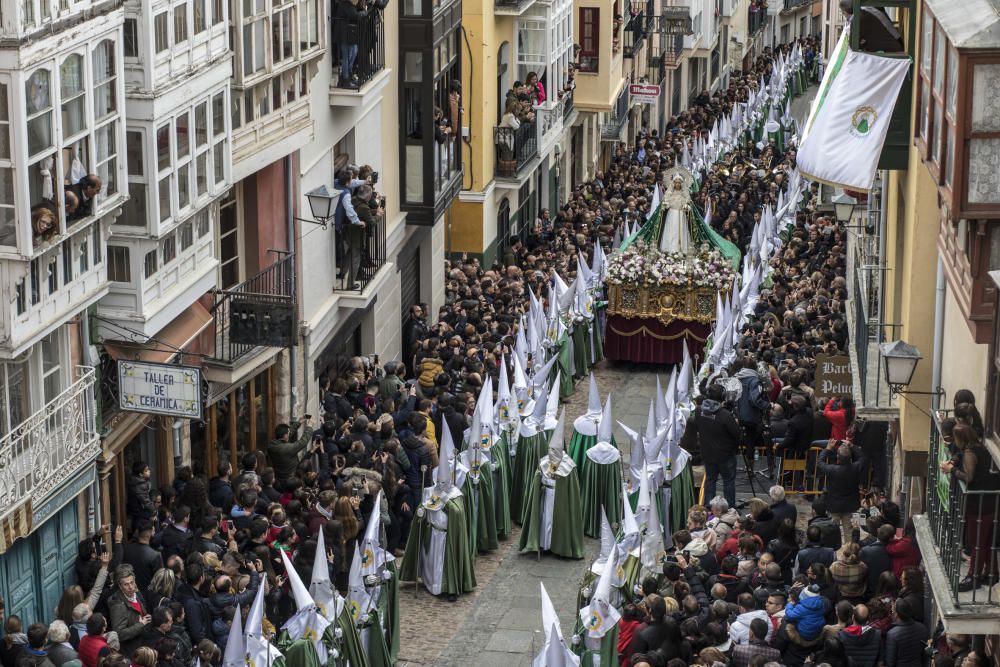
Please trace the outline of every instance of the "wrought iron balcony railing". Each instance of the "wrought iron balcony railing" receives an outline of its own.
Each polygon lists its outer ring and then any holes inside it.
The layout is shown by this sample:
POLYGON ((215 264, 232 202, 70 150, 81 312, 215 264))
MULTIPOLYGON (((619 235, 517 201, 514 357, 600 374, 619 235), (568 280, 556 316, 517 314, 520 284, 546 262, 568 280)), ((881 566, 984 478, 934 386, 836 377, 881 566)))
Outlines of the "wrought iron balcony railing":
POLYGON ((0 516, 4 516, 16 509, 29 499, 37 502, 59 487, 100 454, 99 435, 97 431, 94 401, 95 370, 91 367, 77 367, 75 371, 75 381, 66 389, 0 439, 0 516))
POLYGON ((650 21, 645 11, 642 11, 637 14, 630 17, 624 26, 623 51, 624 57, 631 58, 645 45, 650 28, 650 21))
POLYGON ((619 139, 622 129, 628 118, 628 112, 630 105, 629 85, 627 80, 612 109, 608 114, 607 119, 601 126, 601 139, 608 140, 614 141, 619 139))
POLYGON ((332 43, 334 56, 333 70, 338 74, 338 87, 349 89, 361 88, 385 68, 385 30, 382 10, 372 5, 366 14, 359 19, 356 27, 343 19, 334 18, 331 22, 333 33, 332 43), (336 37, 343 32, 357 30, 358 41, 357 48, 357 57, 351 71, 351 79, 345 81, 342 72, 339 45, 336 37))
MULTIPOLYGON (((947 588, 955 607, 997 604, 998 596, 986 579, 997 576, 996 556, 1000 547, 1000 533, 995 522, 1000 516, 1000 490, 970 490, 965 483, 940 469, 941 462, 950 459, 949 445, 942 438, 939 421, 936 414, 931 420, 931 430, 927 480, 926 517, 933 537, 934 547, 947 583, 947 588), (959 584, 969 571, 982 574, 976 582, 978 586, 966 591, 959 590, 959 584), (966 560, 963 552, 967 548, 971 560, 966 560)), ((998 465, 990 457, 989 461, 976 463, 995 471, 998 465)), ((931 555, 925 553, 925 560, 931 555)))
POLYGON ((535 121, 530 122, 522 122, 517 129, 506 127, 494 127, 494 138, 496 150, 496 176, 502 178, 517 178, 522 168, 533 158, 537 156, 538 144, 538 129, 535 121))
POLYGON ((253 277, 231 289, 215 292, 215 302, 212 309, 214 317, 215 349, 210 359, 226 364, 232 364, 254 349, 269 344, 263 340, 258 344, 237 342, 232 335, 230 324, 234 306, 250 300, 260 303, 269 303, 281 308, 294 307, 295 302, 294 263, 294 254, 290 253, 253 277))
POLYGON ((366 225, 364 229, 352 236, 346 233, 343 228, 338 243, 338 267, 340 271, 339 291, 363 291, 371 282, 386 262, 386 224, 384 215, 376 215, 374 225, 366 225))
POLYGON ((790 11, 803 6, 812 5, 814 0, 784 0, 783 11, 790 11))
POLYGON ((752 6, 748 10, 748 33, 751 37, 754 36, 765 27, 767 20, 767 8, 763 6, 752 6))

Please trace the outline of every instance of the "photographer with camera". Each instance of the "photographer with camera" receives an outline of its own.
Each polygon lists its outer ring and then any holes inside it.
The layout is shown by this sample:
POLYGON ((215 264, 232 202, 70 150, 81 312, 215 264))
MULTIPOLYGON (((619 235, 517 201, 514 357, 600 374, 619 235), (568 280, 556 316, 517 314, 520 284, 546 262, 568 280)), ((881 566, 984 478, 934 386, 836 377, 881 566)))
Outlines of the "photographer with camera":
POLYGON ((275 472, 276 479, 281 485, 294 477, 299 463, 300 453, 312 445, 311 452, 321 450, 322 444, 313 441, 312 415, 305 415, 304 419, 295 421, 291 424, 279 424, 275 430, 275 437, 267 444, 267 454, 275 472), (301 427, 301 433, 297 439, 293 439, 301 427))

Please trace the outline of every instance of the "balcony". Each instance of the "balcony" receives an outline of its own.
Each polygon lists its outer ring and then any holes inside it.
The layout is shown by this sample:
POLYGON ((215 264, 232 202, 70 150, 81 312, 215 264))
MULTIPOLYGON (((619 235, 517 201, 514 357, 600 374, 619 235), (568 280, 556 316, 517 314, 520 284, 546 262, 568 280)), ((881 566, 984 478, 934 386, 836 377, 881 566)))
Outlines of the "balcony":
POLYGON ((637 53, 642 49, 645 44, 650 31, 650 21, 645 11, 642 11, 637 14, 630 17, 624 26, 623 56, 627 58, 634 58, 637 53))
POLYGON ((231 382, 240 376, 237 369, 268 349, 280 349, 294 343, 281 339, 281 335, 287 333, 280 328, 287 316, 296 317, 295 309, 294 254, 286 254, 283 258, 253 277, 231 289, 216 291, 211 311, 214 317, 214 348, 206 362, 206 375, 210 380, 231 382), (262 335, 257 344, 243 342, 232 332, 233 313, 244 310, 247 304, 273 308, 264 316, 275 321, 274 329, 277 335, 268 339, 262 335), (213 374, 213 367, 223 372, 213 374))
POLYGON ((572 91, 569 91, 560 101, 563 106, 563 120, 564 124, 569 123, 575 109, 574 106, 574 95, 572 91))
POLYGON ((508 127, 494 127, 494 139, 496 150, 496 160, 495 170, 497 179, 517 179, 525 170, 526 165, 538 156, 538 128, 535 120, 531 122, 522 122, 516 130, 508 127))
POLYGON ((752 38, 762 31, 767 22, 767 7, 755 4, 752 4, 748 10, 748 36, 752 38))
POLYGON ((494 0, 494 14, 499 15, 519 16, 533 4, 535 0, 494 0))
MULTIPOLYGON (((966 535, 990 535, 989 539, 980 540, 981 549, 971 549, 972 567, 978 566, 983 558, 990 561, 989 571, 997 572, 995 560, 1000 543, 1000 533, 996 524, 1000 509, 1000 490, 968 490, 965 484, 940 470, 940 462, 949 458, 948 446, 941 437, 939 419, 936 415, 932 421, 928 459, 926 491, 926 513, 914 516, 917 540, 924 559, 924 566, 935 602, 946 630, 950 633, 981 634, 990 635, 1000 633, 1000 597, 993 586, 982 586, 966 592, 958 591, 959 582, 965 577, 971 563, 963 557, 963 549, 967 544, 966 535)), ((996 452, 991 451, 991 469, 996 469, 996 452)))
POLYGON ((789 12, 793 11, 798 8, 806 6, 811 6, 815 0, 784 0, 782 12, 789 12))
POLYGON ((358 54, 351 73, 352 77, 346 81, 343 77, 338 45, 335 40, 341 20, 335 19, 331 22, 334 38, 331 42, 333 56, 333 74, 331 78, 330 99, 331 106, 366 107, 389 81, 385 64, 385 28, 383 12, 373 9, 358 21, 358 54))
POLYGON ((0 517, 5 517, 30 500, 36 509, 45 497, 60 488, 85 466, 91 463, 102 452, 95 423, 94 390, 96 372, 91 367, 78 367, 75 372, 75 381, 60 394, 0 439, 0 517))
POLYGON ((622 132, 628 119, 628 113, 630 106, 629 83, 626 81, 614 104, 611 111, 604 115, 604 120, 601 125, 601 141, 620 141, 622 132))
POLYGON ((379 271, 386 263, 387 252, 386 235, 386 221, 384 214, 375 217, 375 226, 366 226, 360 238, 361 244, 357 249, 351 248, 349 238, 338 239, 337 248, 338 258, 337 262, 338 268, 343 270, 339 283, 335 289, 339 292, 363 292, 375 278, 379 271), (359 265, 354 276, 350 276, 348 269, 350 257, 356 249, 359 265))

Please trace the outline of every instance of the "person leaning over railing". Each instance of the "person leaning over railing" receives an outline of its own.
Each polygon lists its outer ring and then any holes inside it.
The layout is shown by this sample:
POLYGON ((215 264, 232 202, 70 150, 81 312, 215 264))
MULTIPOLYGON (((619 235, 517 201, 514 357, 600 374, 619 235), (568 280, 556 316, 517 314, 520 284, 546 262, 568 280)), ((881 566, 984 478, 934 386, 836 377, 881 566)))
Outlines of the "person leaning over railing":
POLYGON ((952 459, 941 463, 939 469, 966 484, 965 505, 965 544, 972 552, 967 575, 958 585, 958 591, 969 591, 981 585, 993 585, 997 579, 992 550, 996 504, 1000 494, 1000 473, 993 471, 992 459, 979 438, 973 426, 965 423, 958 423, 952 433, 956 452, 952 459))

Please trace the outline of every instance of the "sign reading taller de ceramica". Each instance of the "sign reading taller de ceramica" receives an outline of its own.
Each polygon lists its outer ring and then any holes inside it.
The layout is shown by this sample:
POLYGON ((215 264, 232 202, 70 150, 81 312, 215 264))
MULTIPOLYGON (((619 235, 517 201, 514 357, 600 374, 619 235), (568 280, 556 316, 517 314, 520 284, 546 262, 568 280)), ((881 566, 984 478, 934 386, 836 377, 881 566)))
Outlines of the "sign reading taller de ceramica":
POLYGON ((838 355, 816 354, 816 363, 815 392, 817 399, 825 399, 852 395, 853 381, 849 355, 838 355))
POLYGON ((201 382, 200 369, 195 367, 133 361, 118 361, 119 399, 121 409, 136 412, 167 415, 193 419, 202 419, 201 382))

